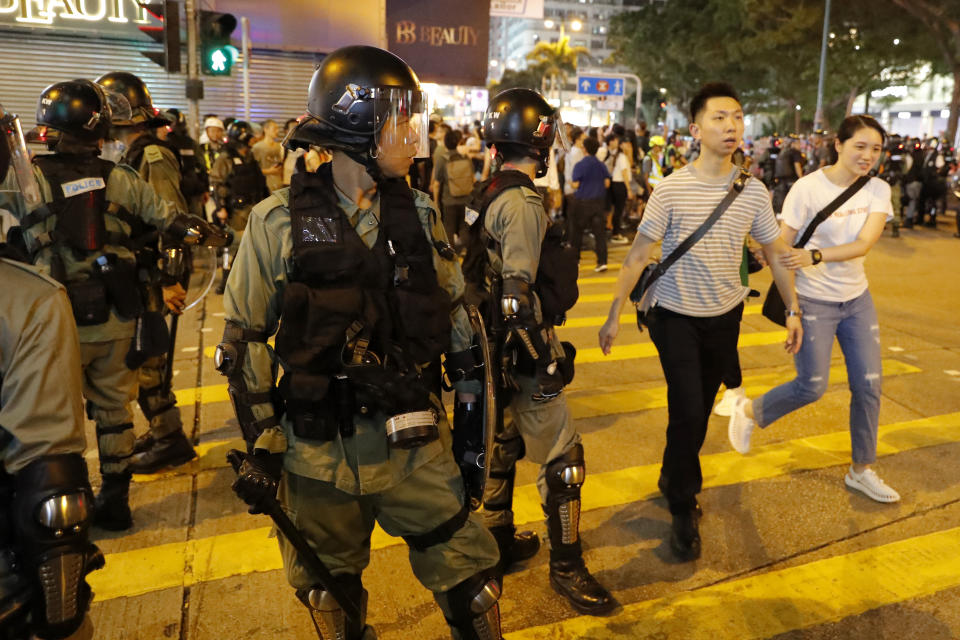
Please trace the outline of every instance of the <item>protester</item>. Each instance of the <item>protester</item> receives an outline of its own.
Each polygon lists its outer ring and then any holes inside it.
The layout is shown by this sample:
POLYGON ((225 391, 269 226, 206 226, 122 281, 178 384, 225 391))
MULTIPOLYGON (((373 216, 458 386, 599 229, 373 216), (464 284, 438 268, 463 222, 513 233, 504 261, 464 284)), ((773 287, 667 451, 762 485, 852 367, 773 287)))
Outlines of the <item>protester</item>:
MULTIPOLYGON (((865 256, 881 236, 885 224, 893 218, 889 184, 874 176, 818 227, 806 245, 780 257, 780 264, 796 272, 804 329, 802 346, 795 357, 797 377, 752 401, 740 399, 729 422, 730 443, 741 453, 748 452, 754 424, 766 427, 778 419, 820 398, 827 389, 834 335, 845 357, 851 394, 850 425, 853 461, 844 479, 846 485, 879 502, 896 502, 901 497, 869 467, 875 462, 881 393, 881 358, 878 321, 863 265, 865 256)), ((783 210, 782 240, 790 245, 815 216, 874 166, 883 148, 885 130, 871 116, 859 115, 846 118, 838 131, 835 146, 840 157, 836 163, 800 179, 786 197, 783 210)))
POLYGON ((278 140, 279 134, 279 126, 272 118, 262 122, 263 138, 259 141, 254 143, 251 150, 254 158, 258 163, 266 181, 267 189, 271 192, 283 187, 283 168, 284 149, 278 140))

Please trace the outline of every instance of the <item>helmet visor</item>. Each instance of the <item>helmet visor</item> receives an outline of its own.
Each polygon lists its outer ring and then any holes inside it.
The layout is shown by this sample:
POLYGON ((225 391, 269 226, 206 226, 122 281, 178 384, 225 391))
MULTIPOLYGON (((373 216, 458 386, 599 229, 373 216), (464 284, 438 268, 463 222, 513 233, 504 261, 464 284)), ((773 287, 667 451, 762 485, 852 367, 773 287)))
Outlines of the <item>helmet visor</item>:
POLYGON ((132 110, 127 98, 118 93, 105 88, 101 86, 110 112, 110 121, 113 126, 130 125, 132 118, 132 110))
POLYGON ((569 151, 572 146, 568 137, 566 128, 559 110, 556 110, 554 117, 554 125, 556 129, 556 135, 555 142, 559 147, 565 151, 569 151))
POLYGON ((34 208, 42 203, 39 185, 33 172, 28 151, 19 118, 12 114, 7 114, 0 105, 0 129, 3 139, 0 143, 6 146, 10 154, 10 161, 22 195, 29 209, 34 208))
POLYGON ((373 97, 376 103, 375 114, 375 140, 377 157, 386 156, 404 156, 416 158, 424 158, 429 156, 429 113, 427 96, 423 91, 388 87, 372 89, 373 97))

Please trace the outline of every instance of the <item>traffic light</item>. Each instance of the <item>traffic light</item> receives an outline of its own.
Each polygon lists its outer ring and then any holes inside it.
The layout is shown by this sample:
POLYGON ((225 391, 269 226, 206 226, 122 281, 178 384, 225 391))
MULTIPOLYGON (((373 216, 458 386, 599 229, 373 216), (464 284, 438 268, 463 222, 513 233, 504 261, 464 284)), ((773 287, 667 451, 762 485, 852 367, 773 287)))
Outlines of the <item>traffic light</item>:
POLYGON ((238 54, 237 49, 230 44, 230 35, 237 26, 237 19, 231 14, 202 10, 199 13, 202 72, 207 75, 230 75, 232 66, 238 54))
POLYGON ((143 55, 164 68, 168 73, 179 73, 181 69, 181 50, 179 8, 178 2, 171 0, 162 0, 158 2, 140 2, 141 6, 157 20, 162 24, 158 25, 147 25, 139 27, 140 31, 147 35, 156 42, 163 44, 163 52, 150 52, 140 51, 143 55))

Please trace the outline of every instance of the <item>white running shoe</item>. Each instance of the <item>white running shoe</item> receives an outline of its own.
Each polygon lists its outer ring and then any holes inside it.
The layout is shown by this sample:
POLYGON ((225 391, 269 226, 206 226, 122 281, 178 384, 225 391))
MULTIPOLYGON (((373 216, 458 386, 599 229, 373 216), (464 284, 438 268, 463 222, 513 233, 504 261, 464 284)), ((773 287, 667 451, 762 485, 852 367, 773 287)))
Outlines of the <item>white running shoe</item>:
POLYGON ((607 271, 608 268, 606 264, 600 264, 595 267, 594 271, 599 273, 607 271))
POLYGON ((900 495, 880 479, 878 475, 870 468, 865 469, 861 474, 857 474, 851 466, 845 476, 844 480, 847 487, 860 491, 868 497, 878 502, 885 503, 893 503, 900 501, 900 495))
POLYGON ((626 237, 621 234, 614 234, 610 239, 610 244, 620 245, 624 245, 630 242, 626 237))
POLYGON ((726 389, 721 399, 714 408, 714 413, 719 416, 727 417, 731 416, 736 403, 739 398, 746 397, 744 389, 741 387, 730 389, 726 389))
POLYGON ((745 412, 747 404, 751 401, 745 396, 738 399, 735 404, 728 423, 728 437, 731 444, 736 451, 742 454, 748 453, 750 449, 750 440, 752 432, 756 424, 754 420, 748 417, 745 412))

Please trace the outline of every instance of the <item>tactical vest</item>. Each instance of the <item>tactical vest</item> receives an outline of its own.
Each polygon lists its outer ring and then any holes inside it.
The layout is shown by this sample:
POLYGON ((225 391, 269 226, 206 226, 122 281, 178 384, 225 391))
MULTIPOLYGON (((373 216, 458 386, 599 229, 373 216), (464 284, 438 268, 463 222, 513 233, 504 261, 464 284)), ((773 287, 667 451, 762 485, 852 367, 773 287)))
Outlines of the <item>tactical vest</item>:
POLYGON ((181 191, 186 198, 200 196, 208 191, 208 180, 207 171, 203 164, 203 162, 199 156, 200 152, 193 139, 186 135, 171 133, 168 139, 171 146, 177 150, 180 159, 181 175, 181 191))
POLYGON ((244 157, 231 145, 227 145, 222 153, 226 153, 230 160, 231 170, 226 180, 225 184, 230 194, 228 203, 231 210, 237 210, 251 207, 268 195, 265 178, 251 152, 244 157))
POLYGON ((53 154, 35 157, 34 161, 51 187, 52 199, 20 220, 23 229, 27 230, 54 217, 55 223, 52 231, 35 234, 28 248, 35 261, 38 252, 47 247, 52 247, 51 275, 66 286, 78 325, 85 326, 107 322, 111 303, 122 317, 135 318, 143 311, 133 265, 120 260, 113 254, 102 254, 94 265, 94 270, 87 279, 68 281, 61 252, 70 250, 79 261, 99 253, 108 245, 123 246, 135 252, 137 248, 125 232, 107 232, 105 225, 105 214, 109 212, 133 227, 140 222, 137 217, 106 199, 106 186, 115 165, 92 154, 53 154))
POLYGON ((329 441, 339 432, 350 436, 353 412, 382 411, 389 415, 430 409, 429 386, 424 369, 434 366, 449 347, 451 298, 438 283, 433 264, 434 249, 426 238, 410 190, 403 180, 386 180, 379 184, 381 221, 375 246, 368 249, 339 205, 328 163, 317 173, 298 173, 293 176, 290 192, 290 206, 293 268, 283 295, 280 327, 276 339, 276 351, 286 371, 278 386, 298 437, 329 441))
MULTIPOLYGON (((564 324, 566 312, 573 307, 578 298, 579 257, 576 249, 566 242, 563 224, 551 224, 542 243, 537 272, 533 287, 540 300, 542 314, 545 322, 552 325, 564 324)), ((523 187, 535 190, 532 180, 521 172, 509 170, 499 172, 476 188, 471 206, 480 215, 473 224, 481 233, 474 233, 462 266, 465 278, 474 292, 485 288, 485 283, 490 267, 487 249, 500 253, 501 247, 486 231, 484 220, 488 208, 501 194, 509 189, 523 187)))

